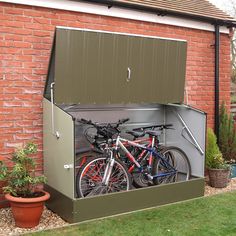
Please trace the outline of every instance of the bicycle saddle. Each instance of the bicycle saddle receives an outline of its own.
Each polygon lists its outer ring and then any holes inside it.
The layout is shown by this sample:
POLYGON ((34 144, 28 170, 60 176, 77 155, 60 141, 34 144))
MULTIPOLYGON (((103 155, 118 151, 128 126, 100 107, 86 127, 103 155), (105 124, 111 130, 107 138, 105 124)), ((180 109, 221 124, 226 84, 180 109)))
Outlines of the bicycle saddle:
POLYGON ((143 132, 139 132, 131 131, 127 131, 126 133, 131 135, 135 137, 136 138, 142 137, 146 134, 143 132))
POLYGON ((157 137, 161 135, 162 133, 162 131, 158 130, 146 130, 145 133, 150 135, 153 136, 157 137))

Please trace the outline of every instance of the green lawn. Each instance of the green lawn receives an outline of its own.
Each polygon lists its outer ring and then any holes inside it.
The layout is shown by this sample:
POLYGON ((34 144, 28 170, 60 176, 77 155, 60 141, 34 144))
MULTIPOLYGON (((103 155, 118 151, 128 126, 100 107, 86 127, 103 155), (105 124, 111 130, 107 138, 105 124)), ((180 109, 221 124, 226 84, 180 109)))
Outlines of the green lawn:
POLYGON ((120 235, 137 236, 159 236, 171 236, 175 235, 184 236, 184 235, 191 236, 206 236, 236 235, 236 190, 234 192, 216 195, 215 196, 202 198, 180 203, 164 206, 150 210, 146 210, 125 215, 107 219, 92 221, 94 222, 84 223, 55 230, 40 232, 29 235, 41 236, 52 235, 93 236, 116 236, 120 235))

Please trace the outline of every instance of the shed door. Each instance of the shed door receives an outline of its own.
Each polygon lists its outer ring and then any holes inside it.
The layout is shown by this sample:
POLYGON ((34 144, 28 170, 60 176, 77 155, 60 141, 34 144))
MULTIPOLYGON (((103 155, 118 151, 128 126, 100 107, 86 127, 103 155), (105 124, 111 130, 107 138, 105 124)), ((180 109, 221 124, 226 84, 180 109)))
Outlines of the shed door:
POLYGON ((186 51, 186 42, 182 41, 164 39, 111 33, 58 28, 56 32, 55 49, 55 102, 59 104, 75 104, 79 103, 84 104, 111 104, 134 103, 179 103, 183 102, 185 77, 186 51))

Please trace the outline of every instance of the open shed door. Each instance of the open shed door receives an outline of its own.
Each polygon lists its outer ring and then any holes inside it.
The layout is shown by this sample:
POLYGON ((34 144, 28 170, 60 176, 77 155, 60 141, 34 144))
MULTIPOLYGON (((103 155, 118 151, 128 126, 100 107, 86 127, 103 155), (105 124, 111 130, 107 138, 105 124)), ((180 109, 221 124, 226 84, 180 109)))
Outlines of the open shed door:
MULTIPOLYGON (((113 104, 142 103, 182 103, 184 99, 185 69, 186 65, 186 42, 184 41, 143 36, 112 33, 64 28, 57 28, 56 31, 51 61, 51 69, 53 73, 55 85, 55 103, 60 104, 113 104)), ((46 90, 49 94, 50 85, 48 84, 46 90)))

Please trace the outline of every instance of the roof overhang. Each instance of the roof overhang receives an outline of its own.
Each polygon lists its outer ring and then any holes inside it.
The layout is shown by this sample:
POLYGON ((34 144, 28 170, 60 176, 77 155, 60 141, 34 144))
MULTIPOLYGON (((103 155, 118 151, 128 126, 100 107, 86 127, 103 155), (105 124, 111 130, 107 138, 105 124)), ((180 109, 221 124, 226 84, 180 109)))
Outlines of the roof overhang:
MULTIPOLYGON (((194 19, 200 21, 207 22, 215 25, 215 24, 223 26, 232 27, 236 27, 236 19, 230 19, 210 17, 197 14, 180 11, 168 10, 161 8, 154 7, 141 4, 129 3, 120 1, 110 0, 92 0, 88 1, 91 2, 103 4, 107 4, 108 8, 110 8, 114 6, 127 8, 156 13, 157 15, 166 16, 166 15, 182 17, 188 19, 194 19)), ((83 0, 83 1, 88 2, 87 0, 83 0)))
POLYGON ((35 0, 28 1, 22 0, 2 0, 1 2, 26 5, 38 7, 42 7, 54 9, 65 10, 75 12, 80 12, 99 15, 128 19, 161 24, 177 26, 187 28, 197 29, 209 31, 214 31, 214 25, 216 24, 220 25, 220 32, 228 34, 229 32, 228 27, 235 27, 235 21, 228 21, 217 19, 208 18, 193 16, 186 14, 181 14, 171 11, 164 11, 160 9, 143 8, 143 7, 131 5, 117 3, 117 1, 89 0, 91 1, 79 0, 75 0, 71 1, 65 0, 43 0, 45 1, 35 0))

